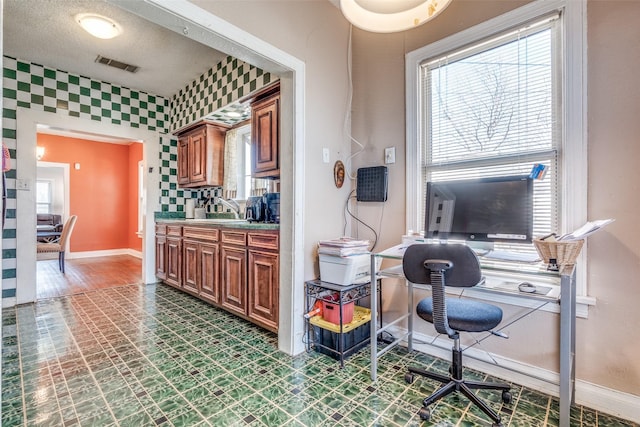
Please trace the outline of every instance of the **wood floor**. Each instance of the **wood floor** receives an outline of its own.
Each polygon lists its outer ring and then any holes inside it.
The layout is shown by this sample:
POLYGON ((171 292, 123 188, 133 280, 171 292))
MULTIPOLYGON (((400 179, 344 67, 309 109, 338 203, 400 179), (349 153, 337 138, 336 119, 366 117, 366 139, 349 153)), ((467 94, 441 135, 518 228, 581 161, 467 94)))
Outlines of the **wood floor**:
POLYGON ((65 275, 59 271, 57 258, 52 260, 41 260, 37 262, 37 299, 43 299, 81 293, 99 289, 138 283, 142 282, 142 259, 127 255, 118 255, 105 257, 70 259, 65 259, 65 275))

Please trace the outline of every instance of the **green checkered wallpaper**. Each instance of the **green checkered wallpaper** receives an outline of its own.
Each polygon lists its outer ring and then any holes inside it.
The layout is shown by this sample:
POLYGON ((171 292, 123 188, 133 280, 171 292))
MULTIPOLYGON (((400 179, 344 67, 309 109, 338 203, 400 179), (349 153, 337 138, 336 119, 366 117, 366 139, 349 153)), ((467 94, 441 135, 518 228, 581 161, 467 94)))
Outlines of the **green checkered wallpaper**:
POLYGON ((214 67, 199 77, 173 97, 171 105, 171 130, 174 131, 212 114, 245 96, 250 94, 276 80, 277 78, 262 70, 229 55, 214 67))
POLYGON ((3 93, 2 140, 9 149, 14 169, 6 173, 7 204, 6 223, 3 231, 2 270, 3 281, 2 298, 14 298, 16 291, 16 177, 15 162, 19 153, 16 131, 16 112, 19 107, 51 112, 66 111, 69 115, 122 126, 143 127, 160 132, 160 203, 162 212, 182 212, 186 198, 220 195, 220 189, 213 188, 195 191, 179 189, 177 185, 177 140, 167 133, 207 116, 217 117, 226 106, 276 80, 270 74, 229 56, 174 96, 171 102, 162 97, 50 68, 37 64, 5 56, 3 60, 3 93))

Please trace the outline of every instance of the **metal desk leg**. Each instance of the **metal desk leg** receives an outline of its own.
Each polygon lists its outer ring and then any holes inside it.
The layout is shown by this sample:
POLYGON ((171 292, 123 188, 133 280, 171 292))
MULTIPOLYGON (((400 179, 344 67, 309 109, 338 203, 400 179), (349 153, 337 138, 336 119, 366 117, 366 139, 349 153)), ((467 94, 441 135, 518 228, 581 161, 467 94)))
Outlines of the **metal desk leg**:
POLYGON ((560 387, 559 395, 560 415, 560 427, 570 427, 570 410, 571 406, 574 402, 575 380, 575 330, 576 298, 575 269, 570 275, 564 274, 561 276, 560 323, 560 387))
POLYGON ((371 290, 370 294, 371 308, 370 335, 371 363, 370 372, 372 381, 376 381, 377 377, 377 357, 378 349, 377 351, 378 307, 377 282, 376 259, 375 254, 371 254, 371 261, 370 270, 371 278, 370 282, 371 290))
POLYGON ((408 315, 409 313, 408 320, 408 329, 409 333, 408 338, 408 352, 413 352, 413 309, 414 311, 413 283, 407 280, 406 282, 408 287, 408 315))

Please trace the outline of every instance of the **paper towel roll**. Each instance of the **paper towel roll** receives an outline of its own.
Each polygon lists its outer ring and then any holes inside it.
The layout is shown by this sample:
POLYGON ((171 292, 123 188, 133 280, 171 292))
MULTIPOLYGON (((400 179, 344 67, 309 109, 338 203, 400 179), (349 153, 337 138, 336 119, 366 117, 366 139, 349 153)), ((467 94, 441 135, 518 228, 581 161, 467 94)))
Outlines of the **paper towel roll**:
POLYGON ((190 219, 194 218, 195 203, 195 199, 186 199, 185 210, 186 218, 190 219))

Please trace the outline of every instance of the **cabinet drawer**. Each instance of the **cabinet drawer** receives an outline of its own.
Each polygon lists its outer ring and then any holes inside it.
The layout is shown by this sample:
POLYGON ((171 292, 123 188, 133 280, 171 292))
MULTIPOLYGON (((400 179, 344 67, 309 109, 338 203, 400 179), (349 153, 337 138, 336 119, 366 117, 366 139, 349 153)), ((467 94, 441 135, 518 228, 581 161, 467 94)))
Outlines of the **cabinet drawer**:
POLYGON ((246 232, 234 230, 221 230, 221 241, 224 243, 246 246, 246 232))
POLYGON ((262 249, 279 250, 279 234, 273 233, 258 233, 250 232, 248 235, 248 246, 254 247, 262 249))
POLYGON ((166 224, 156 224, 155 226, 155 230, 156 234, 165 235, 166 235, 167 229, 167 228, 166 224))
POLYGON ((218 241, 219 230, 215 228, 195 227, 187 227, 185 226, 182 233, 183 237, 211 241, 218 241))
POLYGON ((167 235, 172 236, 181 236, 182 234, 182 226, 171 225, 167 225, 167 235))

